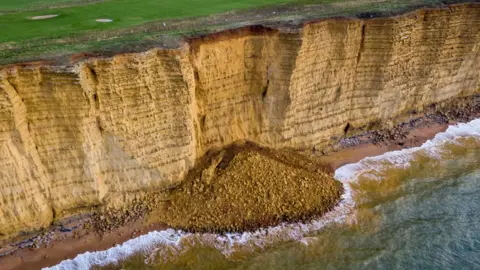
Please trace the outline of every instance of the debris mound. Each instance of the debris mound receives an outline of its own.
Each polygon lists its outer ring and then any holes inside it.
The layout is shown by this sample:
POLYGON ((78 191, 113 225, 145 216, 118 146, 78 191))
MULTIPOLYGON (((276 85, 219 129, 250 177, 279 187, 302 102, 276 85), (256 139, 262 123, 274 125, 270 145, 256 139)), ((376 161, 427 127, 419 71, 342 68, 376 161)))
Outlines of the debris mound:
POLYGON ((268 149, 257 146, 252 143, 235 144, 223 150, 207 154, 189 174, 184 182, 179 186, 171 191, 170 200, 167 205, 165 221, 169 226, 187 231, 200 232, 214 232, 218 233, 229 232, 252 231, 262 227, 276 225, 282 222, 304 221, 320 216, 329 211, 339 202, 343 189, 342 184, 333 178, 333 169, 322 163, 313 156, 305 156, 293 151, 268 149))

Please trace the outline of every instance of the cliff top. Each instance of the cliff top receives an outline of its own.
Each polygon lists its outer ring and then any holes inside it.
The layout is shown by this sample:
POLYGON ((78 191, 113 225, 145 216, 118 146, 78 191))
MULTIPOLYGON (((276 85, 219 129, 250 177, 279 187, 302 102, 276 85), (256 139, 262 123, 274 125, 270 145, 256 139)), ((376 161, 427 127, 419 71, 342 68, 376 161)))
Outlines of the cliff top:
POLYGON ((0 3, 0 64, 43 60, 70 61, 72 54, 74 59, 97 55, 111 56, 118 53, 143 51, 156 47, 169 48, 178 47, 184 39, 249 25, 261 25, 282 29, 296 29, 305 22, 333 17, 371 18, 395 15, 422 7, 444 7, 449 4, 464 2, 477 2, 473 0, 359 0, 252 0, 232 1, 206 0, 198 2, 171 0, 161 1, 139 0, 135 1, 121 0, 20 0, 0 3))

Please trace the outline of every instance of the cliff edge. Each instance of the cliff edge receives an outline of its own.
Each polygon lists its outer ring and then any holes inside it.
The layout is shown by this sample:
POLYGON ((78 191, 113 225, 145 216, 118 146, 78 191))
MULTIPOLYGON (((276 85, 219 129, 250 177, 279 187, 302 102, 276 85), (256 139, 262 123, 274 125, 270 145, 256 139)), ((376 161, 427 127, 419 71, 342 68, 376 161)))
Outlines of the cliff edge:
POLYGON ((54 66, 38 64, 5 66, 0 71, 0 237, 49 226, 53 220, 93 206, 105 204, 121 205, 129 195, 139 191, 166 188, 180 183, 197 159, 213 148, 220 148, 240 140, 248 140, 271 148, 321 149, 350 130, 363 128, 376 123, 393 123, 395 119, 412 111, 420 112, 432 104, 480 93, 480 3, 451 5, 442 9, 423 9, 401 16, 366 20, 356 19, 330 19, 308 23, 299 31, 283 31, 257 26, 233 30, 195 39, 178 49, 156 49, 143 53, 117 55, 112 58, 91 59, 71 66, 54 66))

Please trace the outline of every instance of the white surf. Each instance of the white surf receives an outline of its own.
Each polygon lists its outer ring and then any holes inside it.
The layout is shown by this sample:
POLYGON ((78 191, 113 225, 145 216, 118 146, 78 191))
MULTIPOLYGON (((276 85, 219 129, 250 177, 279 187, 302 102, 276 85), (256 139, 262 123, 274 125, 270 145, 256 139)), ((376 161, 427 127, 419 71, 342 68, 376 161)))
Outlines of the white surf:
POLYGON ((56 270, 90 269, 94 265, 103 266, 116 263, 138 253, 152 254, 168 256, 183 252, 193 245, 198 244, 212 246, 220 250, 226 257, 237 249, 242 247, 263 248, 285 241, 296 240, 308 246, 310 239, 309 234, 318 231, 330 224, 346 222, 354 218, 355 203, 352 197, 351 183, 357 181, 362 174, 371 174, 376 171, 380 171, 390 167, 407 168, 414 159, 416 154, 424 154, 436 159, 441 153, 443 143, 455 143, 459 137, 474 137, 480 139, 480 119, 469 122, 450 126, 445 132, 437 134, 433 139, 428 141, 419 147, 390 152, 374 157, 368 157, 356 163, 346 165, 336 170, 335 178, 343 183, 345 190, 340 204, 321 218, 308 223, 287 223, 253 232, 227 234, 223 236, 215 234, 197 234, 187 233, 171 229, 151 232, 104 251, 88 252, 79 255, 71 260, 66 260, 55 266, 43 269, 56 270))

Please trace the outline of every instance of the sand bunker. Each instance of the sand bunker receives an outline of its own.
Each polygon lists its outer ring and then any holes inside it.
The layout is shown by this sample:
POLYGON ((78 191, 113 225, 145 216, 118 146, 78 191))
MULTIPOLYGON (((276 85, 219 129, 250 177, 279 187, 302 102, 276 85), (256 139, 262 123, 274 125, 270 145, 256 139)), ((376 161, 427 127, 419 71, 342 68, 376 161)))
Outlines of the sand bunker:
POLYGON ((43 15, 39 16, 29 17, 30 20, 41 20, 53 18, 60 16, 57 14, 52 14, 50 15, 43 15))
POLYGON ((102 18, 100 19, 96 19, 97 22, 107 23, 112 22, 114 21, 111 19, 106 18, 102 18))
POLYGON ((292 151, 277 151, 250 145, 246 147, 236 145, 212 155, 191 171, 181 186, 172 191, 169 204, 166 212, 165 222, 170 226, 188 231, 203 232, 219 232, 252 231, 259 228, 278 224, 284 221, 293 221, 306 220, 320 216, 329 211, 339 202, 343 189, 342 185, 334 179, 329 168, 313 157, 306 157, 292 151))

